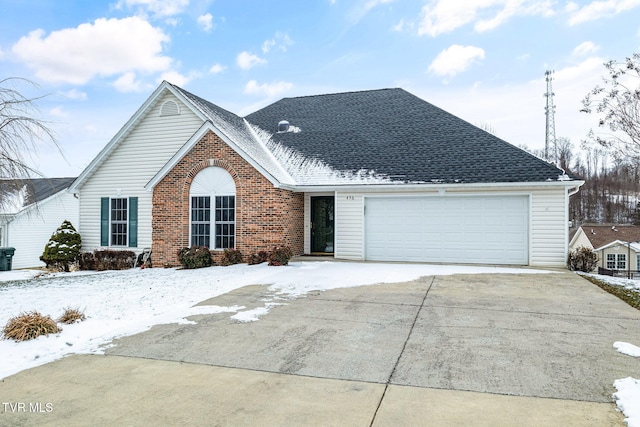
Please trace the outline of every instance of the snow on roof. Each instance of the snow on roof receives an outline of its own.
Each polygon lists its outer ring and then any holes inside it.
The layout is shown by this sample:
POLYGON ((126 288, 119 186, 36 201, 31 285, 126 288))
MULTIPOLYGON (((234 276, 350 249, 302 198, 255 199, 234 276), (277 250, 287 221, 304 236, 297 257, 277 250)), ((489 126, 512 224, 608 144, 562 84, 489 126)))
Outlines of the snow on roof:
POLYGON ((351 184, 377 184, 390 183, 391 179, 388 177, 369 170, 361 169, 357 171, 340 171, 333 168, 320 159, 307 157, 293 149, 273 140, 274 133, 269 132, 256 126, 251 126, 256 137, 263 142, 264 145, 292 179, 296 185, 328 185, 351 184))

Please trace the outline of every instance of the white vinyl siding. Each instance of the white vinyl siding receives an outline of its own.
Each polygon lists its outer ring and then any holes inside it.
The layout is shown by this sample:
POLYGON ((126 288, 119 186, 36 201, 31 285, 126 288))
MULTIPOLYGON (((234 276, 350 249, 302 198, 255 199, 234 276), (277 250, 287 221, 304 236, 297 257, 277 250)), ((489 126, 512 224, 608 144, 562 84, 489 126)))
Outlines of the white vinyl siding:
POLYGON ((100 247, 100 197, 138 197, 138 248, 151 247, 152 239, 152 192, 145 191, 144 187, 151 179, 195 132, 202 125, 202 121, 194 113, 171 94, 167 93, 145 114, 108 156, 106 160, 80 188, 80 224, 79 231, 83 237, 83 250, 92 250, 100 247), (180 110, 178 115, 160 116, 160 108, 168 100, 176 102, 180 110))
POLYGON ((62 191, 39 203, 37 207, 30 208, 17 215, 11 222, 2 226, 2 241, 0 246, 14 247, 16 250, 12 262, 12 269, 38 267, 46 265, 39 258, 51 236, 64 220, 70 221, 74 227, 78 230, 79 216, 79 207, 78 200, 72 194, 62 191))
POLYGON ((562 267, 566 266, 566 259, 568 248, 568 199, 565 188, 560 187, 546 190, 539 190, 532 192, 531 255, 531 266, 549 266, 562 267))
POLYGON ((363 195, 354 193, 340 193, 336 195, 335 236, 335 257, 343 259, 360 260, 364 259, 364 255, 363 216, 364 212, 363 195))

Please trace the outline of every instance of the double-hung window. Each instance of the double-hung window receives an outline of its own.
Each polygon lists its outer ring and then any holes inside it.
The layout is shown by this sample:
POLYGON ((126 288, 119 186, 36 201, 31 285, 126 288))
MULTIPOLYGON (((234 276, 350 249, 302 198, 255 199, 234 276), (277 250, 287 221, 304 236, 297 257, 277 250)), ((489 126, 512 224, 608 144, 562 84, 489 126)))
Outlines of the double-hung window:
POLYGON ((235 248, 235 196, 231 195, 224 196, 191 196, 191 245, 203 246, 213 249, 235 248))
POLYGON ((607 254, 606 263, 606 268, 609 269, 626 270, 626 254, 613 254, 609 253, 611 254, 607 254))
POLYGON ((110 246, 126 246, 128 243, 128 229, 128 198, 112 198, 110 201, 110 246))
POLYGON ((101 226, 100 230, 101 240, 101 246, 126 247, 137 247, 138 223, 138 197, 103 197, 101 200, 101 226))

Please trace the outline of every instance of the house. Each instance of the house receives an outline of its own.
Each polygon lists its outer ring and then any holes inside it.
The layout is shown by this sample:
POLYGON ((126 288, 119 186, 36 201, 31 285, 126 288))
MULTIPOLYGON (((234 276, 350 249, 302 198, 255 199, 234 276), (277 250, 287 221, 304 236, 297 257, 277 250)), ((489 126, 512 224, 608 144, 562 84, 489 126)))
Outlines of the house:
POLYGON ((208 246, 218 257, 224 248, 238 248, 244 255, 286 244, 297 254, 326 254, 340 259, 547 266, 565 266, 568 238, 568 199, 584 182, 565 175, 562 170, 458 118, 399 88, 286 98, 242 118, 173 84, 163 82, 74 182, 69 190, 80 198, 80 230, 84 248, 127 248, 138 251, 151 246, 154 266, 176 266, 178 249, 194 245, 208 246))
POLYGON ((38 267, 46 265, 39 258, 51 236, 64 220, 68 220, 77 228, 79 221, 79 204, 78 199, 66 191, 76 178, 40 178, 21 180, 17 188, 7 182, 0 182, 0 187, 6 201, 0 214, 0 246, 16 248, 12 261, 12 269, 38 267))
POLYGON ((623 270, 640 271, 640 226, 634 225, 619 225, 585 224, 578 228, 572 235, 569 246, 569 250, 574 250, 580 247, 586 247, 595 251, 598 256, 598 266, 610 270, 623 270))

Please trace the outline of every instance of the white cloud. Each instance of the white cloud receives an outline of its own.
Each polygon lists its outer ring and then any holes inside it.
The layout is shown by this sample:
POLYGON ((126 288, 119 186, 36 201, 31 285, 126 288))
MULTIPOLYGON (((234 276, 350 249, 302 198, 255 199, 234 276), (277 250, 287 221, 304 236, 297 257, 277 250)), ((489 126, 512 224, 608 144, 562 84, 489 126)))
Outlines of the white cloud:
POLYGON ((439 53, 429 66, 428 71, 438 76, 447 77, 452 77, 464 71, 479 60, 484 59, 485 53, 483 49, 475 46, 469 46, 453 45, 439 53))
POLYGON ((65 118, 69 116, 69 113, 64 110, 61 106, 57 106, 49 110, 49 114, 52 116, 60 118, 65 118))
POLYGON ((521 15, 540 15, 547 16, 553 14, 552 1, 547 0, 432 0, 422 8, 421 19, 418 29, 418 35, 429 35, 434 37, 440 34, 447 33, 467 24, 475 23, 474 29, 479 32, 492 30, 508 21, 511 17, 521 15))
POLYGON ((204 31, 208 32, 212 30, 213 28, 213 16, 209 13, 206 14, 200 16, 196 19, 198 24, 204 31))
POLYGON ((293 87, 293 83, 281 81, 269 84, 265 83, 260 85, 254 80, 250 80, 245 86, 244 93, 249 94, 262 94, 266 95, 270 97, 274 97, 289 90, 293 87))
POLYGON ((254 54, 252 54, 246 51, 242 51, 237 57, 236 61, 238 66, 242 69, 247 70, 257 65, 264 64, 267 62, 265 59, 261 58, 254 54))
POLYGON ((186 76, 176 71, 168 71, 162 74, 158 80, 158 83, 163 80, 167 81, 178 86, 184 86, 194 79, 200 76, 200 74, 196 72, 192 72, 187 75, 186 76))
POLYGON ((572 8, 568 10, 571 14, 568 22, 570 25, 574 25, 606 17, 610 17, 640 6, 640 0, 597 0, 579 8, 574 4, 572 4, 572 8))
POLYGON ((21 38, 12 48, 12 52, 15 57, 35 71, 36 77, 47 82, 68 83, 81 85, 98 76, 111 76, 131 72, 152 73, 168 70, 173 62, 171 58, 162 55, 163 43, 170 41, 168 36, 145 20, 139 17, 129 17, 122 19, 97 19, 93 24, 89 23, 82 24, 77 27, 51 32, 47 37, 42 29, 36 30, 21 38))
POLYGON ((293 45, 293 41, 287 33, 277 32, 276 33, 273 38, 265 41, 262 46, 262 50, 265 54, 269 52, 273 47, 276 47, 283 52, 286 52, 289 46, 293 45))
POLYGON ((209 73, 213 74, 217 74, 222 72, 226 70, 226 67, 220 64, 215 64, 210 68, 209 73))
POLYGON ((137 8, 140 10, 152 12, 155 16, 160 17, 175 15, 183 12, 189 4, 190 0, 120 0, 116 5, 116 9, 121 9, 124 7, 133 8, 137 8))
POLYGON ((80 100, 82 101, 87 100, 87 93, 82 91, 80 91, 74 88, 65 92, 59 92, 59 94, 67 98, 75 100, 80 100))
POLYGON ((141 81, 136 79, 136 74, 133 72, 127 72, 118 78, 113 84, 113 85, 117 91, 125 93, 132 92, 140 92, 145 90, 145 84, 141 81))
POLYGON ((599 50, 599 46, 590 41, 585 41, 572 50, 572 54, 575 56, 586 56, 593 53, 597 52, 599 50))
POLYGON ((181 20, 177 18, 172 17, 164 20, 165 24, 170 25, 168 26, 176 27, 180 24, 181 20))

